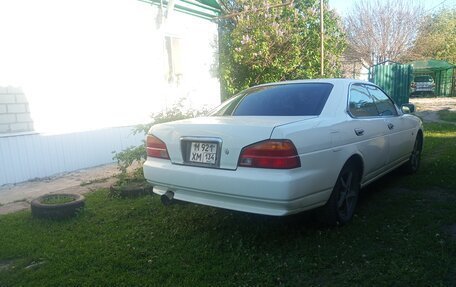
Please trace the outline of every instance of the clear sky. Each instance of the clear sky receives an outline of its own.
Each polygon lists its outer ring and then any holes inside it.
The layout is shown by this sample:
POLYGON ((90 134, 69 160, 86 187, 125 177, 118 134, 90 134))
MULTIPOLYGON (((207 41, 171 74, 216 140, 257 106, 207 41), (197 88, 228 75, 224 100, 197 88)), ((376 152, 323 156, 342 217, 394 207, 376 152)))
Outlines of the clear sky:
MULTIPOLYGON (((450 8, 448 7, 456 8, 456 0, 414 0, 416 1, 408 0, 411 2, 415 2, 423 5, 426 11, 432 11, 437 10, 441 8, 450 8)), ((329 4, 331 8, 333 8, 337 10, 341 16, 344 16, 351 8, 356 1, 372 1, 370 0, 329 0, 329 4)))

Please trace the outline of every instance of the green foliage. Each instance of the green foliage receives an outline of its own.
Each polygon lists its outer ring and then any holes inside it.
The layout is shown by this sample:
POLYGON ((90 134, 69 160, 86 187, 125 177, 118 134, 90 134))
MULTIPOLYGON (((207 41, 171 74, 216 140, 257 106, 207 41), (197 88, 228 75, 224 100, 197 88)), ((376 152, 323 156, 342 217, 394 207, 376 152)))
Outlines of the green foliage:
POLYGON ((416 41, 414 52, 417 57, 442 60, 455 64, 456 62, 456 8, 451 9, 443 9, 427 17, 423 23, 416 41))
MULTIPOLYGON (((320 77, 320 22, 319 1, 315 0, 298 1, 287 5, 281 5, 284 1, 274 0, 240 0, 235 2, 230 2, 232 11, 239 11, 235 16, 223 20, 219 23, 221 28, 220 41, 220 78, 225 99, 237 92, 250 86, 267 82, 320 77)), ((339 18, 331 11, 325 10, 324 16, 325 36, 325 76, 334 77, 340 74, 339 59, 345 47, 345 41, 339 22, 339 18)))
POLYGON ((136 162, 140 162, 144 160, 146 157, 145 145, 144 144, 142 145, 129 147, 120 152, 116 153, 113 158, 117 161, 118 167, 121 172, 122 176, 127 174, 127 169, 131 166, 136 162))
MULTIPOLYGON (((118 185, 124 185, 138 180, 139 179, 144 179, 142 168, 142 163, 146 160, 145 140, 142 145, 129 147, 120 152, 116 152, 113 158, 116 162, 121 173, 118 176, 118 185), (130 167, 133 171, 129 172, 130 167)), ((142 134, 146 135, 152 125, 174 121, 200 116, 207 112, 205 110, 199 111, 185 108, 182 101, 169 109, 152 115, 152 121, 149 123, 136 126, 131 133, 136 134, 142 134)))

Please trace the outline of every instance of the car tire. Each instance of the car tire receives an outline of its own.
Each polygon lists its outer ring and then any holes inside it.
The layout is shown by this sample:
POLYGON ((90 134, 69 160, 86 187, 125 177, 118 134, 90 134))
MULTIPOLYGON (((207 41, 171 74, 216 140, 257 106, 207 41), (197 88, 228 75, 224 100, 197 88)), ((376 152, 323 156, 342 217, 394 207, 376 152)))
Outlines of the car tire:
POLYGON ((360 188, 360 183, 361 177, 360 170, 353 160, 345 164, 340 173, 327 203, 322 207, 321 207, 318 215, 322 223, 329 225, 343 225, 349 222, 352 218, 354 214, 358 200, 360 188))
POLYGON ((35 199, 31 201, 31 206, 32 216, 36 218, 61 219, 65 219, 74 216, 83 208, 85 204, 85 199, 83 195, 77 194, 46 194, 35 199), (42 202, 49 197, 53 197, 55 196, 65 196, 70 197, 74 199, 73 201, 59 204, 46 204, 42 202))
POLYGON ((422 145, 422 136, 418 135, 415 141, 413 149, 408 161, 402 166, 402 171, 407 174, 413 174, 417 172, 420 166, 421 159, 422 145))

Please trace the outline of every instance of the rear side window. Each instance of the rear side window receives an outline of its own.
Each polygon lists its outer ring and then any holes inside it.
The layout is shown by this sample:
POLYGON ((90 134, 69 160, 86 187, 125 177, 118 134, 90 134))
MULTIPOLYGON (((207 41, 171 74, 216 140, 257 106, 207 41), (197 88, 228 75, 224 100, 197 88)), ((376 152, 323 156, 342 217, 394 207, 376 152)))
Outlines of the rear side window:
POLYGON ((251 88, 243 92, 233 100, 226 104, 222 104, 221 108, 217 109, 212 115, 219 116, 233 115, 234 116, 299 116, 320 115, 332 89, 334 85, 327 83, 297 83, 295 84, 289 84, 275 85, 251 88))
POLYGON ((378 116, 378 111, 376 106, 373 100, 370 96, 366 88, 362 85, 355 84, 351 87, 350 91, 349 110, 352 116, 357 117, 369 117, 378 116))

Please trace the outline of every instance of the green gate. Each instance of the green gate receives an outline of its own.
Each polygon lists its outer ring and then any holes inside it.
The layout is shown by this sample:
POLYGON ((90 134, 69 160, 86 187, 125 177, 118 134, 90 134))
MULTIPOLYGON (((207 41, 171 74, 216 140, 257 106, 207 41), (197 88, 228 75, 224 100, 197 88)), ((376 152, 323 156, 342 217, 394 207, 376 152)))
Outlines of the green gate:
POLYGON ((385 91, 399 106, 405 103, 409 103, 409 93, 410 85, 412 80, 413 70, 411 65, 405 64, 400 64, 395 62, 387 61, 370 67, 369 72, 369 81, 377 85, 385 91))

